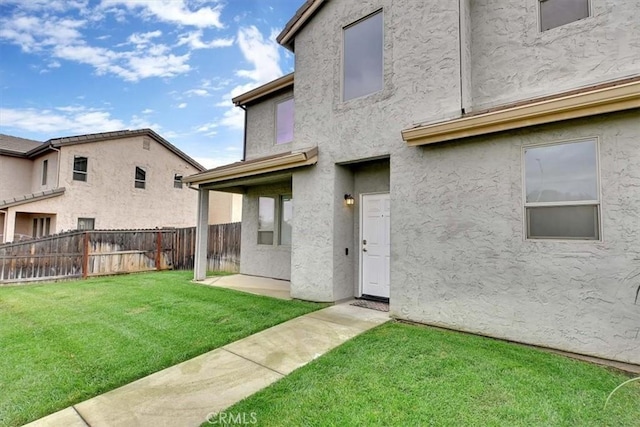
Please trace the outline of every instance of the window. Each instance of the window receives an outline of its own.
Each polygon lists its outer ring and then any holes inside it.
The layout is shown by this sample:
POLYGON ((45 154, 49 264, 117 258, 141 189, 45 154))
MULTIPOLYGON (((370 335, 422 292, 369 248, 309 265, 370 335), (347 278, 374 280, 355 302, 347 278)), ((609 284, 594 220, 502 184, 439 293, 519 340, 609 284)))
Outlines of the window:
POLYGON ((274 241, 274 228, 275 206, 275 199, 272 197, 259 197, 258 218, 258 244, 273 245, 274 241))
POLYGON ((376 13, 349 26, 344 29, 343 38, 343 100, 348 100, 366 95, 382 90, 383 86, 383 16, 381 11, 376 13))
POLYGON ((545 31, 554 28, 579 20, 589 17, 590 13, 589 0, 539 0, 540 10, 540 25, 541 31, 545 31))
POLYGON ((73 176, 73 180, 87 182, 87 171, 88 161, 87 157, 74 156, 73 176))
POLYGON ((182 180, 182 175, 176 174, 174 174, 174 188, 180 189, 183 187, 182 180))
POLYGON ((33 221, 32 237, 36 238, 41 237, 47 236, 50 234, 51 218, 49 217, 45 217, 41 218, 34 218, 33 221))
POLYGON ((145 189, 146 181, 146 172, 143 168, 137 167, 136 166, 135 173, 135 188, 144 189, 145 189))
POLYGON ((48 160, 44 160, 42 164, 42 179, 41 183, 43 186, 47 184, 48 164, 48 160))
POLYGON ((288 143, 293 141, 294 119, 294 102, 293 97, 277 104, 276 109, 276 144, 281 144, 288 143))
POLYGON ((280 223, 279 227, 280 239, 280 244, 282 245, 291 246, 291 241, 292 225, 291 223, 293 215, 293 206, 292 199, 291 195, 281 196, 280 217, 280 223))
POLYGON ((77 229, 80 230, 93 230, 95 226, 95 219, 93 218, 78 218, 78 222, 77 229))
POLYGON ((540 146, 524 147, 526 235, 530 239, 567 239, 600 240, 600 209, 597 152, 597 141, 593 139, 540 146))

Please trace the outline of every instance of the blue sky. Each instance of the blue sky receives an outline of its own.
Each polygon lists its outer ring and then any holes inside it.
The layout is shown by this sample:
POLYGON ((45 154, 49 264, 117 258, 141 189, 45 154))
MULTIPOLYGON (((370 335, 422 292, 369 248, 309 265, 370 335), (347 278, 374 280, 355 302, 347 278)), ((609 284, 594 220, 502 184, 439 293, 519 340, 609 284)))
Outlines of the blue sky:
POLYGON ((0 133, 44 141, 51 138, 124 129, 151 128, 207 167, 213 167, 239 160, 242 154, 243 111, 232 106, 231 98, 292 71, 294 56, 275 42, 275 38, 304 0, 0 0, 0 133))

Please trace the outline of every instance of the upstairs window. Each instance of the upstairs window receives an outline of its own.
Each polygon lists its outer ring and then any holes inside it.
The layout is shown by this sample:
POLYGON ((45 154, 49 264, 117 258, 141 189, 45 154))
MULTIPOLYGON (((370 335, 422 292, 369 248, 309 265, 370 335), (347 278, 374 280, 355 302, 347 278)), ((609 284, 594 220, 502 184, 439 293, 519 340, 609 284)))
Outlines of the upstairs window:
POLYGON ((540 25, 541 31, 545 31, 554 28, 579 20, 589 17, 590 11, 589 0, 539 0, 540 10, 540 25))
POLYGON ((146 183, 146 172, 143 168, 139 167, 136 167, 135 172, 135 188, 144 189, 145 189, 146 183))
POLYGON ((380 91, 383 87, 383 19, 382 10, 374 14, 344 28, 343 39, 343 100, 345 101, 380 91))
POLYGON ((183 187, 182 178, 183 178, 182 175, 176 174, 174 174, 174 188, 180 189, 183 187))
POLYGON ((294 118, 294 102, 293 98, 277 103, 276 110, 276 144, 283 144, 293 142, 294 118))
POLYGON ((88 161, 87 157, 76 156, 74 157, 73 174, 73 180, 87 182, 87 171, 88 161))
POLYGON ((528 239, 600 240, 600 207, 597 152, 597 143, 595 139, 528 147, 524 148, 526 233, 528 239))
POLYGON ((47 184, 48 166, 48 160, 44 160, 42 164, 42 178, 41 183, 43 186, 47 184))

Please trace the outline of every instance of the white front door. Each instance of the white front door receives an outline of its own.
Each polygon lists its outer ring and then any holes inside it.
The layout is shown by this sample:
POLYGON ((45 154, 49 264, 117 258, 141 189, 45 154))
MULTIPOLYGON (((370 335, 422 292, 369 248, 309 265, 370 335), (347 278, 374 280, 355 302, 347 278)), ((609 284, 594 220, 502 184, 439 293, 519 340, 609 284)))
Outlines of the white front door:
POLYGON ((360 243, 361 257, 361 294, 366 295, 388 298, 390 287, 390 194, 381 194, 363 195, 361 207, 361 239, 360 243))

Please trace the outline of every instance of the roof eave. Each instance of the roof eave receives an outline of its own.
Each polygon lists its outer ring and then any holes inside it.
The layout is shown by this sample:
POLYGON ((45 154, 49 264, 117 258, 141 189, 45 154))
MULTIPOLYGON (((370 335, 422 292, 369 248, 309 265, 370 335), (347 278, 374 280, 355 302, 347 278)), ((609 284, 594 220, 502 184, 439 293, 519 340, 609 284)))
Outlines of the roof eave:
POLYGON ((640 107, 640 80, 629 83, 587 91, 579 93, 489 112, 403 130, 402 135, 403 140, 410 146, 426 145, 532 126, 626 110, 640 107))
POLYGON ((317 147, 308 150, 271 157, 261 161, 242 163, 232 167, 225 166, 200 173, 183 178, 183 182, 192 185, 203 185, 253 176, 255 176, 311 165, 317 163, 317 154, 318 152, 317 147))
POLYGON ((290 73, 286 75, 265 84, 259 87, 231 99, 235 106, 243 106, 257 101, 279 91, 293 87, 294 83, 294 73, 290 73))
POLYGON ((309 0, 304 3, 286 25, 282 32, 277 36, 276 41, 284 47, 293 52, 294 50, 294 42, 295 36, 306 24, 326 0, 309 0))

